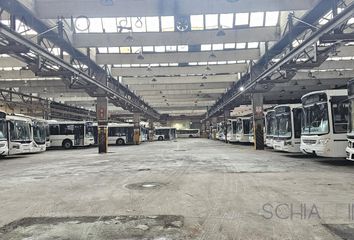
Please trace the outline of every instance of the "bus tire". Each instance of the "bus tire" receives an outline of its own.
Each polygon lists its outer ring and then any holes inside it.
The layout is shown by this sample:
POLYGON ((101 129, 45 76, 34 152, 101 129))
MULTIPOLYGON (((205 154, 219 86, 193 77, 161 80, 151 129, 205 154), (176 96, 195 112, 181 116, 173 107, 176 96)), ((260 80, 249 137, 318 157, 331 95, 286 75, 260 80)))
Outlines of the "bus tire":
POLYGON ((158 139, 158 141, 163 141, 163 137, 161 136, 159 136, 158 139))
POLYGON ((67 139, 63 141, 62 146, 64 149, 71 149, 73 146, 73 144, 71 140, 67 139))
POLYGON ((117 138, 116 145, 120 146, 125 144, 125 141, 123 139, 119 138, 118 140, 117 138))
POLYGON ((189 135, 189 138, 193 138, 193 135, 189 135))

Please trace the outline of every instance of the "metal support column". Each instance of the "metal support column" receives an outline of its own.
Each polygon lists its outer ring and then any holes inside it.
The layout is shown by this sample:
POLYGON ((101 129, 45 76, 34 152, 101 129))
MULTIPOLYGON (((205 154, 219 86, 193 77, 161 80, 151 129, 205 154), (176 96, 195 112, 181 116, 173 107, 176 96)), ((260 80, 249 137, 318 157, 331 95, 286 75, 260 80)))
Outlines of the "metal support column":
POLYGON ((141 133, 140 132, 140 113, 136 113, 135 111, 133 118, 134 118, 134 135, 133 140, 135 145, 139 145, 141 143, 140 138, 141 133))
POLYGON ((225 142, 228 143, 227 138, 227 134, 228 130, 227 128, 228 124, 228 120, 230 117, 230 110, 224 110, 224 130, 225 142))
POLYGON ((211 130, 211 138, 214 140, 216 140, 217 130, 217 117, 213 117, 212 119, 211 130))
POLYGON ((264 116, 263 107, 263 94, 259 93, 256 93, 252 95, 252 102, 254 122, 253 124, 254 128, 254 141, 255 149, 258 150, 264 150, 264 125, 263 114, 264 116))
MULTIPOLYGON (((107 153, 108 151, 108 99, 104 95, 102 91, 102 96, 97 97, 97 102, 96 109, 98 125, 98 152, 101 153, 107 153)), ((103 73, 96 78, 102 83, 107 85, 107 76, 103 73)))
POLYGON ((152 120, 150 120, 149 123, 149 140, 151 143, 154 139, 154 133, 155 129, 154 128, 154 124, 152 120))

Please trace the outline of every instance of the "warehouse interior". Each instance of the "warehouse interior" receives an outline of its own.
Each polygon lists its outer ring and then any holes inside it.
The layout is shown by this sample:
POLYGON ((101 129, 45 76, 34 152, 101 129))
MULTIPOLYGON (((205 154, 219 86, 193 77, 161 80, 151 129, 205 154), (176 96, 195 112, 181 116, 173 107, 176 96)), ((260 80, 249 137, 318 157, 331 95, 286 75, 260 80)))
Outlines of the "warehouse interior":
POLYGON ((354 0, 348 0, 24 0, 0 0, 0 204, 2 208, 0 218, 0 239, 23 240, 85 239, 124 240, 130 239, 173 240, 299 239, 328 240, 354 239, 354 0))

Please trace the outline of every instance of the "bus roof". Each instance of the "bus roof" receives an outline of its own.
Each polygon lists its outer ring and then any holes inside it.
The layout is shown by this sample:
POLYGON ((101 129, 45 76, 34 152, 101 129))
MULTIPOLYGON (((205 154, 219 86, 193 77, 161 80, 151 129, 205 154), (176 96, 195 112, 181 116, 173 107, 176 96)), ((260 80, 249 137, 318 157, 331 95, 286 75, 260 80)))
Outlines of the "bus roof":
POLYGON ((326 96, 347 96, 348 94, 348 90, 346 89, 332 89, 330 90, 316 91, 308 93, 304 95, 303 95, 301 99, 303 99, 303 98, 313 95, 322 94, 324 93, 328 95, 326 96))
POLYGON ((283 105, 278 105, 274 107, 274 112, 275 110, 276 109, 282 107, 290 107, 290 109, 298 108, 302 108, 302 104, 281 104, 283 105))

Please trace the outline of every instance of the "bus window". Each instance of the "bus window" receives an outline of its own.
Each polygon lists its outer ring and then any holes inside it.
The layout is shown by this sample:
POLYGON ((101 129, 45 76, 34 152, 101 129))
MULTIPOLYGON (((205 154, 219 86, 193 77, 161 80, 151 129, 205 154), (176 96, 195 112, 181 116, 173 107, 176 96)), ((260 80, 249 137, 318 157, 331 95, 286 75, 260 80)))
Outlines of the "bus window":
POLYGON ((49 128, 49 135, 60 135, 59 132, 59 125, 50 125, 49 128))
POLYGON ((348 120, 349 114, 349 105, 347 102, 343 102, 341 103, 334 103, 332 104, 333 118, 333 125, 334 133, 347 133, 347 131, 349 119, 348 120))

